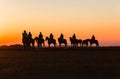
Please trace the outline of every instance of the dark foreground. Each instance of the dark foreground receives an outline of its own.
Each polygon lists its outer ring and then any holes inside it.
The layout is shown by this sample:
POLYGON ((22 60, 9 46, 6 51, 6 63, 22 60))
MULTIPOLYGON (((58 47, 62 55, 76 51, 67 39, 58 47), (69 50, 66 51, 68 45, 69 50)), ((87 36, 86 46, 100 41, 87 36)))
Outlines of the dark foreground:
POLYGON ((33 49, 29 50, 17 49, 0 49, 0 79, 120 79, 120 47, 99 47, 95 48, 95 47, 93 48, 51 48, 33 49))

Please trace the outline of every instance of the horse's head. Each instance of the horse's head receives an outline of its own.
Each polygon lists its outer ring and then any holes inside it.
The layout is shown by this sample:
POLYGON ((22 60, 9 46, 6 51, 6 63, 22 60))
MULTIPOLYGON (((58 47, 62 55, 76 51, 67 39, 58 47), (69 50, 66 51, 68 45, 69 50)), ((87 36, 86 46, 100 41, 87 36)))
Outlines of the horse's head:
POLYGON ((69 37, 70 41, 72 41, 72 37, 69 37))
POLYGON ((46 39, 46 41, 49 40, 49 37, 46 37, 45 41, 46 39))
POLYGON ((34 40, 38 40, 38 37, 35 37, 34 40))

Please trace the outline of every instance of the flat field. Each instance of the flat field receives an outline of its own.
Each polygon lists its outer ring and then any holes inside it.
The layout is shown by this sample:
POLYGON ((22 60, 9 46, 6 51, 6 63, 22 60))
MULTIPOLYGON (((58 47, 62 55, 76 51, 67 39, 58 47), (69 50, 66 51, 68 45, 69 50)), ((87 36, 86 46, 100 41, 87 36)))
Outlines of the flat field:
POLYGON ((87 47, 81 48, 83 47, 77 48, 71 48, 67 47, 69 48, 49 48, 31 49, 24 49, 26 50, 19 48, 0 48, 0 79, 120 79, 120 47, 87 47))

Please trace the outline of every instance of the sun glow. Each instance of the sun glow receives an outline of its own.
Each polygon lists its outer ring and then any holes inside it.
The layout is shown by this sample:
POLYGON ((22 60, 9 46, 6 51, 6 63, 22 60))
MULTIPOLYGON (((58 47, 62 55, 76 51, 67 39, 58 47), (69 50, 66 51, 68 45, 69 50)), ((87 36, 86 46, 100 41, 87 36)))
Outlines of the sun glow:
POLYGON ((120 24, 120 1, 116 0, 102 0, 98 1, 94 0, 84 0, 86 1, 76 0, 72 1, 72 0, 69 1, 65 0, 43 0, 45 1, 37 0, 24 0, 26 1, 20 0, 0 0, 0 45, 8 44, 6 45, 17 43, 21 43, 22 34, 23 30, 27 30, 27 32, 32 32, 33 36, 33 38, 37 36, 38 36, 39 32, 41 32, 44 34, 44 38, 50 34, 52 32, 54 35, 56 40, 59 37, 60 33, 63 33, 66 39, 69 41, 69 37, 73 35, 73 33, 76 33, 77 37, 78 38, 82 39, 91 38, 91 35, 94 34, 98 40, 99 40, 101 45, 120 45, 120 36, 119 38, 120 30, 119 32, 120 26, 119 28, 120 24))

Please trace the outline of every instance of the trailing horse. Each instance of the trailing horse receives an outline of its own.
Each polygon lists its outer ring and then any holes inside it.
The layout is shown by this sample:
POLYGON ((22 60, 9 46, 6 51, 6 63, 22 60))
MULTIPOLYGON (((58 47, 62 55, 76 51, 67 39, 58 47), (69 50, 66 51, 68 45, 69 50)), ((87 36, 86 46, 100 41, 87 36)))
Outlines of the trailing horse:
POLYGON ((51 39, 48 37, 46 37, 46 41, 48 41, 49 48, 51 44, 54 44, 54 48, 56 45, 56 40, 55 39, 51 39))
POLYGON ((65 44, 66 47, 67 45, 67 40, 65 39, 58 38, 59 47, 60 46, 62 45, 60 44, 65 44))
POLYGON ((90 40, 90 45, 91 47, 94 43, 96 46, 99 46, 99 44, 98 40, 90 40))
POLYGON ((84 41, 83 39, 82 46, 86 45, 87 46, 90 44, 91 47, 94 43, 96 46, 99 46, 99 44, 98 40, 86 39, 84 41))

